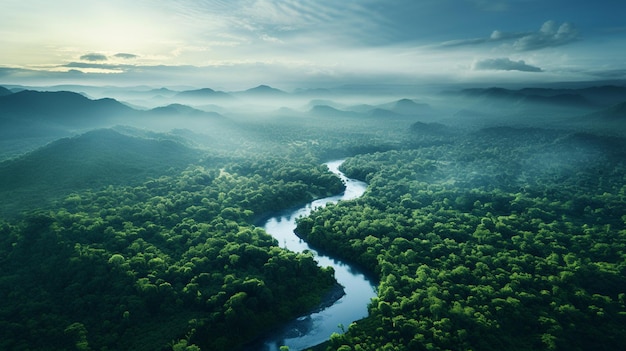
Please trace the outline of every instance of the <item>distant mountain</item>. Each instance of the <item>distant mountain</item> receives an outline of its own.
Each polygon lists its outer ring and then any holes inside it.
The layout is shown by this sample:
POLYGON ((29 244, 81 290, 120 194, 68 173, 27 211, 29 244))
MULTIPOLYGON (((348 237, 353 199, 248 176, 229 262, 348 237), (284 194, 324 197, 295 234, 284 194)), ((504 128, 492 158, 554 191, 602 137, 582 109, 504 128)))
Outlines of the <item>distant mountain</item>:
POLYGON ((389 109, 394 112, 399 114, 408 115, 415 115, 431 111, 430 105, 423 103, 418 103, 413 100, 404 98, 390 104, 382 105, 381 107, 389 109))
POLYGON ((594 118, 599 118, 609 120, 617 120, 626 121, 626 101, 617 104, 610 107, 589 115, 589 117, 594 118))
MULTIPOLYGON (((326 99, 313 99, 308 102, 305 107, 307 107, 310 109, 314 108, 316 106, 328 106, 337 109, 343 108, 343 105, 334 101, 326 99)), ((357 112, 366 112, 370 109, 366 109, 361 111, 355 111, 357 112)), ((354 111, 354 110, 350 108, 351 111, 354 111)))
POLYGON ((366 114, 373 117, 389 117, 412 116, 419 115, 431 111, 431 107, 427 104, 419 103, 409 99, 402 99, 400 100, 374 106, 365 104, 351 106, 347 108, 350 111, 366 114))
POLYGON ((315 113, 326 113, 337 114, 345 112, 337 109, 333 107, 326 105, 314 105, 310 110, 310 112, 315 113))
POLYGON ((626 100, 626 87, 622 86, 601 86, 597 87, 593 87, 582 89, 579 92, 590 100, 598 104, 606 106, 607 105, 614 105, 626 100))
POLYGON ((212 89, 208 88, 202 88, 202 89, 182 91, 174 96, 175 98, 192 99, 221 99, 219 100, 229 99, 227 100, 233 99, 233 96, 225 92, 221 91, 216 91, 212 89))
POLYGON ((595 105, 582 95, 578 94, 560 94, 556 95, 550 96, 533 95, 529 95, 525 97, 527 98, 520 99, 520 102, 530 102, 536 104, 545 104, 558 105, 572 107, 591 108, 595 106, 595 105))
POLYGON ((501 88, 493 87, 484 89, 480 88, 465 89, 460 92, 462 96, 481 100, 487 102, 487 106, 491 103, 497 103, 514 104, 518 107, 526 105, 537 105, 566 107, 583 108, 593 108, 598 105, 585 96, 586 90, 578 89, 574 90, 560 89, 527 88, 518 90, 512 90, 501 88))
POLYGON ((113 99, 108 98, 96 100, 91 100, 80 94, 66 91, 56 92, 43 92, 26 90, 8 95, 0 96, 0 119, 6 118, 17 117, 22 120, 39 121, 73 127, 94 126, 100 126, 103 121, 138 112, 137 111, 113 99))
POLYGON ((331 117, 352 117, 360 115, 356 112, 340 110, 327 105, 315 105, 310 109, 310 113, 318 116, 331 117))
POLYGON ((613 105, 622 101, 626 100, 626 87, 623 86, 607 85, 599 86, 571 89, 557 89, 535 88, 525 88, 518 91, 526 95, 547 96, 551 96, 569 94, 581 95, 594 104, 605 106, 613 105))
POLYGON ((4 96, 12 94, 13 92, 8 89, 4 87, 0 86, 0 96, 4 96))
POLYGON ((186 116, 223 117, 219 113, 213 112, 208 112, 197 109, 186 105, 180 104, 171 104, 169 105, 155 108, 148 111, 148 113, 153 114, 159 115, 182 116, 186 116))
POLYGON ((171 96, 176 95, 178 92, 168 89, 163 87, 163 88, 156 89, 152 89, 148 92, 155 95, 168 96, 168 97, 171 96))
MULTIPOLYGON (((9 197, 27 207, 33 201, 42 201, 60 195, 87 188, 97 188, 108 185, 121 185, 132 184, 151 177, 156 178, 172 170, 181 169, 200 158, 199 151, 188 148, 172 140, 145 139, 122 134, 110 129, 99 129, 78 136, 58 140, 18 158, 0 163, 0 196, 5 198, 9 197)), ((8 210, 0 206, 0 211, 8 210)))
POLYGON ((247 90, 241 93, 242 94, 248 96, 257 96, 270 97, 285 96, 289 94, 284 91, 265 85, 259 85, 259 86, 247 90))
POLYGON ((478 98, 501 99, 516 100, 525 97, 527 95, 514 91, 503 88, 495 87, 488 88, 475 88, 465 89, 460 92, 461 95, 467 97, 478 98))

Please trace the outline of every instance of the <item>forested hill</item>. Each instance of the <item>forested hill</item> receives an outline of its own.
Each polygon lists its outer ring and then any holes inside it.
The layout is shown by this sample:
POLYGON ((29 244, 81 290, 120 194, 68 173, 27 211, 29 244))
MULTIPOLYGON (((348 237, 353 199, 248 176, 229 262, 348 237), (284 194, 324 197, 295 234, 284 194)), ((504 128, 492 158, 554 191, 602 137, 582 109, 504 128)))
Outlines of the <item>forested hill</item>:
POLYGON ((4 96, 12 94, 12 92, 8 89, 4 87, 0 86, 0 96, 4 96))
POLYGON ((157 178, 172 170, 181 170, 191 163, 198 161, 201 156, 199 151, 186 147, 175 141, 140 138, 122 134, 110 129, 100 129, 73 137, 60 139, 21 157, 0 163, 0 192, 4 198, 13 198, 12 202, 3 202, 2 211, 10 211, 9 205, 18 210, 20 202, 24 205, 41 205, 41 201, 58 195, 90 188, 98 188, 108 185, 135 184, 148 178, 157 178), (39 200, 35 202, 34 193, 39 200))
MULTIPOLYGON (((355 109, 327 102, 309 112, 292 110, 283 116, 231 115, 225 108, 223 117, 177 105, 140 113, 156 129, 159 119, 178 129, 167 133, 129 127, 99 129, 54 142, 0 164, 0 297, 0 349, 15 350, 199 350, 240 350, 245 343, 313 308, 333 285, 332 271, 317 267, 311 254, 291 254, 253 223, 269 213, 342 191, 344 185, 321 164, 328 159, 347 158, 342 169, 349 177, 367 180, 369 188, 361 198, 320 208, 298 222, 298 233, 314 245, 348 262, 355 261, 378 276, 378 296, 369 307, 369 317, 348 326, 346 335, 333 334, 327 350, 596 350, 621 350, 626 343, 626 138, 620 123, 599 130, 576 122, 585 115, 590 123, 608 125, 611 118, 594 118, 581 109, 563 109, 557 121, 545 108, 508 114, 509 102, 494 110, 480 97, 466 100, 478 115, 456 114, 453 105, 446 109, 434 103, 429 113, 389 113, 378 117, 367 112, 384 105, 359 104, 355 109)), ((410 109, 415 107, 411 99, 399 103, 410 109)), ((615 104, 614 114, 618 119, 623 107, 615 104)), ((587 95, 588 100, 600 103, 599 95, 587 95)), ((20 122, 15 114, 2 122, 20 122)), ((78 102, 87 98, 71 95, 78 102)))
POLYGON ((526 101, 530 103, 564 105, 583 107, 600 107, 615 104, 623 100, 626 95, 626 87, 618 86, 599 86, 576 89, 558 89, 536 88, 528 88, 517 90, 513 90, 501 88, 474 88, 461 91, 462 95, 483 99, 490 98, 505 100, 511 102, 517 102, 526 101))
POLYGON ((135 186, 111 186, 98 190, 77 192, 61 200, 58 207, 24 215, 18 220, 10 222, 0 221, 0 291, 5 298, 0 299, 0 350, 60 350, 199 350, 219 350, 236 349, 274 327, 317 306, 322 296, 334 286, 333 270, 318 268, 311 254, 297 254, 281 249, 271 236, 250 223, 262 210, 282 208, 320 196, 341 191, 342 183, 322 166, 277 159, 272 163, 261 162, 244 171, 228 166, 223 168, 195 166, 184 171, 144 182, 135 186))
POLYGON ((121 116, 136 112, 131 108, 113 99, 108 98, 96 100, 92 100, 78 93, 62 91, 58 92, 45 92, 25 90, 20 92, 0 97, 0 118, 18 117, 24 119, 76 127, 97 125, 104 119, 121 116))
POLYGON ((493 127, 455 137, 454 142, 357 156, 346 161, 341 169, 348 175, 368 180, 369 188, 363 198, 326 207, 299 221, 297 232, 311 244, 357 262, 378 273, 381 280, 377 297, 370 306, 370 317, 351 326, 348 334, 332 336, 327 350, 602 350, 621 350, 626 343, 626 192, 624 156, 626 139, 595 135, 590 133, 527 128, 493 127))

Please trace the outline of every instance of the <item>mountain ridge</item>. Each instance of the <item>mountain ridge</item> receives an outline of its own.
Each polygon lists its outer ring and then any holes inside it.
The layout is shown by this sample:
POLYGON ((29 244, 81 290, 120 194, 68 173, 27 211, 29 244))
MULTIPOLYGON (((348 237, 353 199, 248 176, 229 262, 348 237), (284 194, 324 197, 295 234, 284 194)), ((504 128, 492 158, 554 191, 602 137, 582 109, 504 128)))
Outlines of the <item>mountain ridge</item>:
MULTIPOLYGON (((123 134, 112 129, 97 129, 72 137, 62 138, 16 158, 0 162, 0 193, 4 197, 10 196, 21 206, 28 206, 32 200, 37 202, 82 189, 97 188, 109 185, 125 185, 134 184, 151 177, 157 178, 170 171, 183 168, 200 158, 202 152, 187 147, 171 139, 155 139, 141 138, 123 134)), ((0 211, 7 210, 1 206, 0 211)))
POLYGON ((114 99, 108 98, 93 100, 86 97, 78 93, 65 91, 55 92, 45 92, 29 90, 26 90, 0 97, 0 118, 11 116, 17 116, 31 120, 44 120, 50 122, 75 125, 88 122, 92 123, 96 120, 129 114, 137 111, 114 99))
POLYGON ((229 99, 227 100, 235 99, 232 95, 226 92, 221 91, 217 91, 210 88, 200 88, 202 89, 189 90, 183 91, 176 94, 175 97, 179 98, 202 99, 220 99, 224 100, 229 99))
POLYGON ((277 89, 267 85, 262 84, 260 85, 246 90, 240 93, 244 95, 255 96, 285 96, 289 94, 283 90, 277 89))

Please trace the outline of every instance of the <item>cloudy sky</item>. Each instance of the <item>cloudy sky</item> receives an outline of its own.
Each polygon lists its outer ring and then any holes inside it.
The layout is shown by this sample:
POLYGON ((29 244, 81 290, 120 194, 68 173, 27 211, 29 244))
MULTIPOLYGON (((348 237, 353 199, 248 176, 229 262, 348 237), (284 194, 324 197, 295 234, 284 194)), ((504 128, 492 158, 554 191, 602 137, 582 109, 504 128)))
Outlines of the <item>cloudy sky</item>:
POLYGON ((0 0, 0 84, 96 84, 173 86, 177 85, 237 89, 267 84, 283 88, 320 87, 351 83, 417 84, 439 82, 546 82, 612 79, 626 79, 626 3, 622 0, 573 1, 569 0, 194 0, 54 0, 0 0))

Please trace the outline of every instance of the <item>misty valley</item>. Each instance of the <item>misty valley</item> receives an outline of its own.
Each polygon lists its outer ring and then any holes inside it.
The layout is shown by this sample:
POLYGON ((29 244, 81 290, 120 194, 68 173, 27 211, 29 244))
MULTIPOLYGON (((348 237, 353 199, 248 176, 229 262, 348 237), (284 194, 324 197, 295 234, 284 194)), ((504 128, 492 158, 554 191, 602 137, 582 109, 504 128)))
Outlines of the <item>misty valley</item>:
MULTIPOLYGON (((288 324, 345 299, 334 268, 318 264, 319 256, 333 257, 364 273, 376 288, 364 318, 333 326, 323 342, 296 348, 308 350, 617 350, 626 345, 626 85, 567 83, 527 87, 355 85, 285 91, 264 85, 238 92, 173 86, 168 88, 70 85, 43 87, 4 85, 0 93, 0 350, 250 350, 288 324), (320 206, 295 220, 295 234, 315 250, 293 251, 263 228, 263 222, 318 199, 342 194, 347 185, 325 165, 330 160, 344 160, 338 170, 368 186, 362 196, 320 206)), ((297 349, 279 343, 272 349, 297 349)))

